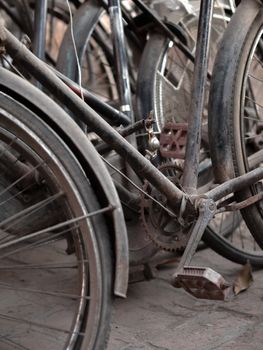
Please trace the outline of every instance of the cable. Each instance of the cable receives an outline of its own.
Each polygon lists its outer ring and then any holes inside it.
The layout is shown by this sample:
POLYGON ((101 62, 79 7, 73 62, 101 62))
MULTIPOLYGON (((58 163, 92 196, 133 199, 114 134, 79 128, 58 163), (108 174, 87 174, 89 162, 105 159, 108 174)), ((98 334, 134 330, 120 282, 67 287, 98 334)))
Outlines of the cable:
POLYGON ((82 86, 82 76, 80 63, 77 51, 74 35, 73 24, 73 17, 71 8, 69 2, 69 0, 65 0, 67 1, 67 5, 69 10, 70 20, 70 27, 71 37, 74 49, 76 61, 77 61, 78 74, 78 78, 79 82, 78 83, 80 88, 80 92, 82 100, 84 101, 84 96, 82 86))

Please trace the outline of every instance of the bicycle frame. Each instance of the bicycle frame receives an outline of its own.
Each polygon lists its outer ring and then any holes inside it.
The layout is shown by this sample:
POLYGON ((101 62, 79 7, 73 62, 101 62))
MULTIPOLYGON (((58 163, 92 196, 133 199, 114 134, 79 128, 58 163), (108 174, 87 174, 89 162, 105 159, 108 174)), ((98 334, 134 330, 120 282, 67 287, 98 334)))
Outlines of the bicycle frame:
MULTIPOLYGON (((120 96, 120 110, 127 115, 132 123, 134 123, 134 113, 132 107, 132 101, 129 76, 128 65, 127 53, 126 49, 124 31, 120 0, 109 0, 107 6, 105 2, 106 1, 102 1, 104 7, 106 7, 109 12, 113 37, 113 44, 117 76, 117 85, 120 96)), ((183 45, 160 19, 146 6, 145 6, 141 0, 133 0, 137 7, 141 9, 141 11, 149 16, 153 22, 161 28, 180 48, 186 55, 186 57, 193 61, 194 59, 191 52, 183 45)))
MULTIPOLYGON (((127 57, 123 23, 121 9, 121 4, 119 0, 111 0, 109 1, 101 0, 101 4, 109 13, 113 34, 112 38, 117 74, 117 86, 120 96, 120 106, 116 109, 99 100, 95 95, 88 91, 84 90, 85 97, 94 109, 101 114, 114 125, 122 124, 126 125, 134 122, 134 113, 132 109, 130 82, 128 68, 128 61, 127 57)), ((47 0, 38 0, 34 10, 35 17, 34 24, 34 40, 33 51, 36 56, 42 60, 45 60, 45 41, 47 10, 47 0)), ((194 57, 189 49, 178 39, 177 35, 181 30, 175 24, 172 32, 163 21, 140 0, 132 0, 136 6, 140 9, 145 16, 150 19, 159 30, 165 32, 168 37, 177 45, 187 58, 194 62, 194 57)), ((80 89, 72 82, 57 72, 60 78, 78 94, 81 95, 80 89)), ((0 5, 17 23, 19 19, 16 20, 16 14, 11 12, 3 0, 1 0, 0 5)), ((137 25, 124 11, 125 19, 130 27, 136 31, 137 25)), ((30 18, 29 4, 24 0, 24 11, 30 18)), ((27 24, 22 22, 24 28, 27 24)), ((137 38, 137 44, 141 41, 137 38)), ((23 6, 19 4, 17 6, 23 6)))
MULTIPOLYGON (((188 193, 181 190, 174 185, 163 175, 146 159, 126 141, 108 124, 88 106, 82 101, 59 80, 50 70, 47 66, 38 59, 28 50, 10 33, 2 26, 0 39, 9 54, 18 61, 42 84, 74 113, 79 115, 79 118, 86 123, 107 143, 120 154, 139 175, 145 178, 162 193, 166 196, 170 203, 180 203, 183 197, 190 198, 192 193, 188 193)), ((198 153, 200 145, 200 130, 203 104, 204 84, 206 78, 208 49, 210 32, 209 28, 212 16, 213 0, 205 1, 201 0, 201 19, 198 36, 196 60, 201 63, 195 65, 195 83, 193 103, 191 110, 195 112, 195 107, 198 102, 198 112, 194 113, 190 118, 195 124, 190 132, 192 136, 198 142, 192 142, 190 137, 188 138, 190 145, 187 145, 189 157, 185 160, 188 164, 185 168, 185 173, 195 173, 190 177, 196 182, 197 176, 198 156, 192 153, 198 153)), ((244 183, 243 177, 238 181, 239 185, 234 189, 237 190, 258 180, 258 173, 254 178, 251 173, 251 179, 244 183)), ((231 183, 237 179, 229 181, 229 190, 224 189, 222 193, 222 197, 232 192, 231 183)), ((216 199, 221 198, 219 186, 217 192, 216 199)), ((212 189, 211 194, 214 193, 212 189)))
MULTIPOLYGON (((10 33, 4 27, 0 27, 0 41, 10 55, 26 69, 62 103, 85 123, 89 125, 90 129, 99 135, 101 139, 119 154, 134 170, 140 176, 146 179, 161 193, 167 198, 169 206, 177 217, 183 218, 182 224, 190 225, 189 217, 198 217, 197 224, 192 226, 190 239, 179 267, 189 262, 207 225, 216 211, 216 201, 230 194, 253 184, 263 178, 263 169, 259 168, 237 178, 232 179, 201 195, 196 195, 198 165, 201 134, 201 124, 204 96, 204 90, 207 74, 207 63, 211 20, 212 18, 213 0, 201 0, 201 6, 196 55, 196 62, 194 74, 194 86, 188 135, 185 165, 183 180, 184 191, 180 189, 168 179, 159 171, 115 130, 79 98, 42 62, 29 51, 10 33)), ((243 207, 262 199, 261 194, 242 202, 243 207)))

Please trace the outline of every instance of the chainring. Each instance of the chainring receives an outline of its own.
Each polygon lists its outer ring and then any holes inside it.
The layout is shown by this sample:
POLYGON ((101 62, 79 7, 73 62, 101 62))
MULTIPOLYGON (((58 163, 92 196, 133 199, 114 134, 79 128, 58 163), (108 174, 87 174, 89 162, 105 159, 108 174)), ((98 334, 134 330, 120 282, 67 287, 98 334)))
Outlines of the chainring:
MULTIPOLYGON (((161 249, 169 251, 181 251, 186 247, 189 237, 189 228, 183 228, 175 217, 172 216, 154 201, 145 195, 143 195, 141 203, 141 210, 140 214, 142 225, 148 237, 161 249)), ((171 181, 177 185, 179 185, 180 178, 183 170, 177 165, 168 163, 159 167, 159 170, 168 177, 171 181)), ((147 182, 144 183, 144 191, 150 195, 165 207, 167 206, 166 199, 161 193, 154 188, 147 182)))

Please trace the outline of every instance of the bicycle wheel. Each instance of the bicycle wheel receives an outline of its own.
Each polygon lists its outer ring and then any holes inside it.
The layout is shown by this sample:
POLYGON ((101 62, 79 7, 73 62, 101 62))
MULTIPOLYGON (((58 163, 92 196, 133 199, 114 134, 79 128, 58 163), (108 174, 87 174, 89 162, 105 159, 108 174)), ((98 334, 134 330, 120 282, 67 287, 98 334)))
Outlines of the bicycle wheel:
POLYGON ((0 349, 35 349, 37 344, 37 349, 103 349, 106 343, 108 335, 112 293, 112 266, 109 241, 102 215, 95 215, 100 209, 97 199, 79 163, 65 143, 34 111, 38 110, 33 101, 30 110, 6 94, 0 92, 0 203, 1 207, 0 220, 0 246, 1 272, 0 293, 1 297, 0 318, 0 349))
MULTIPOLYGON (((191 93, 194 65, 173 43, 167 36, 157 33, 151 33, 144 49, 139 69, 137 88, 137 114, 139 118, 146 118, 152 110, 156 121, 155 132, 159 135, 166 122, 187 123, 191 98, 191 93)), ((211 43, 209 61, 209 70, 211 71, 221 36, 227 25, 229 18, 218 15, 214 16, 211 31, 211 43)), ((198 17, 191 14, 185 16, 180 23, 184 30, 189 49, 194 53, 197 34, 198 22, 198 17)), ((207 134, 207 112, 205 112, 203 123, 203 134, 207 134)), ((203 135, 203 142, 208 143, 206 135, 203 135)), ((208 85, 207 91, 210 89, 208 85)))
MULTIPOLYGON (((73 26, 74 38, 81 67, 82 82, 83 86, 99 96, 105 101, 113 101, 118 99, 118 94, 115 80, 113 64, 113 50, 110 44, 110 22, 109 17, 105 10, 96 0, 93 0, 82 5, 76 13, 74 17, 73 26)), ((57 68, 64 74, 73 80, 79 82, 79 72, 72 41, 72 34, 69 28, 64 37, 59 54, 57 68), (71 54, 67 54, 70 50, 71 54)))
MULTIPOLYGON (((193 72, 193 64, 187 60, 180 50, 173 46, 170 40, 161 34, 152 34, 149 39, 143 54, 138 76, 138 94, 137 98, 138 114, 141 117, 145 117, 153 110, 156 121, 155 131, 158 136, 162 130, 167 123, 181 124, 187 126, 187 120, 191 97, 191 83, 193 72)), ((225 213, 211 221, 202 239, 214 250, 221 255, 235 262, 243 264, 249 259, 251 263, 258 266, 262 266, 263 262, 263 255, 255 241, 248 231, 244 222, 241 226, 241 217, 239 213, 225 213)), ((202 144, 200 158, 199 181, 200 193, 205 192, 214 184, 213 177, 208 140, 207 119, 207 108, 203 115, 202 138, 202 144)), ((221 36, 227 24, 225 18, 221 17, 219 12, 219 15, 213 18, 213 23, 211 35, 212 39, 212 45, 210 49, 210 54, 209 69, 212 69, 217 49, 221 36)), ((188 43, 191 49, 194 50, 197 30, 198 18, 191 16, 187 16, 183 21, 183 25, 188 36, 188 43)), ((147 147, 144 135, 138 135, 139 141, 143 148, 147 147)), ((183 168, 183 159, 177 159, 176 164, 183 168)), ((168 160, 161 158, 160 162, 168 160)))
MULTIPOLYGON (((67 5, 65 1, 57 1, 59 0, 53 1, 52 0, 48 2, 47 14, 46 29, 46 59, 50 64, 56 65, 60 47, 65 33, 67 29, 69 21, 70 16, 69 15, 69 10, 67 5)), ((73 14, 75 10, 74 6, 71 7, 73 14)), ((34 9, 34 2, 30 4, 34 9)))
MULTIPOLYGON (((99 0, 92 0, 83 4, 76 12, 73 19, 73 30, 77 53, 81 67, 82 85, 90 91, 94 93, 104 101, 109 102, 118 107, 119 94, 117 84, 117 79, 116 64, 113 51, 112 42, 112 35, 109 15, 99 0)), ((60 71, 74 81, 79 82, 79 72, 75 53, 72 41, 72 34, 69 27, 66 32, 60 49, 57 66, 60 71)), ((138 48, 136 52, 136 45, 127 39, 128 61, 130 77, 131 89, 134 90, 135 69, 134 62, 138 53, 138 48)))
MULTIPOLYGON (((46 37, 46 60, 53 65, 55 65, 61 43, 69 21, 69 10, 65 1, 59 0, 54 1, 50 0, 47 3, 46 37)), ((35 6, 35 0, 28 0, 28 10, 24 9, 25 13, 21 12, 21 7, 25 6, 19 2, 7 2, 4 0, 0 2, 0 15, 6 27, 21 40, 26 33, 30 38, 33 43, 34 38, 33 27, 34 10, 35 6)), ((71 7, 73 12, 75 9, 73 4, 71 7)))
MULTIPOLYGON (((261 91, 263 75, 262 62, 263 57, 262 53, 263 13, 262 5, 254 1, 248 1, 240 4, 227 32, 216 60, 211 91, 209 130, 211 135, 213 156, 216 170, 221 181, 228 178, 244 174, 250 170, 262 166, 263 157, 262 148, 262 123, 263 119, 262 108, 262 95, 261 91), (222 160, 222 153, 227 160, 220 171, 218 165, 222 160), (232 33, 233 29, 237 34, 232 33)), ((262 201, 243 209, 242 214, 249 229, 259 245, 263 248, 263 222, 262 201)), ((262 181, 236 195, 237 200, 243 200, 262 191, 262 181)))

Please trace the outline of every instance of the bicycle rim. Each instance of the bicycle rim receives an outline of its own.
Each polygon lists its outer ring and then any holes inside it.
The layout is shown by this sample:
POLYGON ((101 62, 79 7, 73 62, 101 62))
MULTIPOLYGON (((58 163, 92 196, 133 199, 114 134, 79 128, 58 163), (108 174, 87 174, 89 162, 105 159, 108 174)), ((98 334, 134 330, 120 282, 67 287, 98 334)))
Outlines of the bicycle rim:
MULTIPOLYGON (((262 13, 253 24, 250 32, 244 43, 244 48, 239 63, 236 67, 237 71, 241 78, 241 84, 238 80, 235 83, 234 104, 232 126, 233 138, 232 145, 233 161, 236 175, 238 176, 258 167, 261 167, 263 159, 262 152, 263 141, 262 138, 262 128, 263 118, 261 89, 262 89, 263 74, 262 61, 263 63, 262 48, 263 29, 262 20, 262 13)), ((262 248, 263 240, 262 236, 263 220, 263 216, 262 201, 243 210, 242 213, 247 224, 258 243, 262 248)), ((262 191, 262 180, 248 189, 241 192, 237 195, 238 200, 243 200, 249 196, 254 195, 262 191)))
MULTIPOLYGON (((80 167, 71 152, 49 127, 42 122, 36 115, 4 94, 0 94, 0 155, 1 159, 0 178, 1 231, 0 237, 1 280, 0 284, 1 302, 0 313, 1 347, 7 349, 35 349, 36 345, 38 349, 100 349, 106 341, 109 317, 111 287, 111 274, 109 248, 106 238, 96 239, 97 219, 93 214, 100 209, 80 167), (108 277, 104 277, 107 269, 108 277)), ((101 227, 103 236, 103 221, 100 216, 101 227)))

